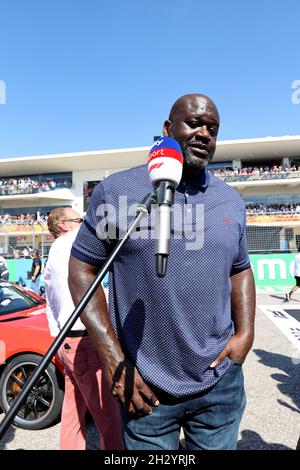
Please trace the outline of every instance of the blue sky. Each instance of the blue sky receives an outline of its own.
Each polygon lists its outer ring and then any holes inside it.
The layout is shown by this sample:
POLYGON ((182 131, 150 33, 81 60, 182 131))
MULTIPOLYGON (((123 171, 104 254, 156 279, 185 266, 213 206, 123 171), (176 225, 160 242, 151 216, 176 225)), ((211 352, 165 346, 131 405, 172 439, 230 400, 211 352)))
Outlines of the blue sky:
POLYGON ((185 93, 205 92, 217 103, 221 116, 219 140, 300 134, 300 106, 292 103, 292 82, 300 79, 299 29, 300 7, 298 0, 254 0, 246 2, 235 0, 217 0, 210 2, 198 0, 46 0, 2 0, 0 7, 0 81, 6 85, 6 104, 0 104, 0 157, 35 155, 151 145, 153 136, 160 134, 162 125, 174 100, 185 93))

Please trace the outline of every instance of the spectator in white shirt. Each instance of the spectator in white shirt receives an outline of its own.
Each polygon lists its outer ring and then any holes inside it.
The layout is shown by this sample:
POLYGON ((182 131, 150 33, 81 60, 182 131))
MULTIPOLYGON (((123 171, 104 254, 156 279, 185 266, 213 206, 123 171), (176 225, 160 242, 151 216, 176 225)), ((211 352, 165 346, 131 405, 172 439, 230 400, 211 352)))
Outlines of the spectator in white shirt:
MULTIPOLYGON (((84 450, 86 446, 86 429, 85 414, 89 411, 98 430, 99 436, 99 447, 103 450, 118 450, 123 449, 123 443, 121 431, 119 406, 111 394, 105 379, 96 349, 82 322, 78 319, 59 349, 58 356, 65 368, 65 394, 61 419, 60 446, 61 450, 84 450)), ((50 214, 47 222, 49 231, 56 238, 50 250, 44 274, 47 303, 47 316, 51 335, 56 336, 74 310, 74 306, 68 286, 68 266, 71 248, 82 220, 79 213, 70 208, 56 208, 50 214)))

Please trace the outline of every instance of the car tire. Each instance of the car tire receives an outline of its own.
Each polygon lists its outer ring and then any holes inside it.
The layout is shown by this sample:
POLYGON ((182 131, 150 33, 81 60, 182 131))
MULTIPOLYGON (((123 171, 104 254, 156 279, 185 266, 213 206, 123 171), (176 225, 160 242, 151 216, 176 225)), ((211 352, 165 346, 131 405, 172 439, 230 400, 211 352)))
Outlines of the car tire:
MULTIPOLYGON (((61 411, 64 393, 63 388, 63 380, 60 373, 53 363, 50 363, 27 398, 25 405, 22 406, 13 422, 14 425, 23 429, 34 430, 44 429, 55 423, 59 420, 61 411)), ((7 412, 37 365, 41 360, 41 356, 34 354, 22 354, 9 362, 2 372, 0 382, 0 404, 3 411, 7 412)))

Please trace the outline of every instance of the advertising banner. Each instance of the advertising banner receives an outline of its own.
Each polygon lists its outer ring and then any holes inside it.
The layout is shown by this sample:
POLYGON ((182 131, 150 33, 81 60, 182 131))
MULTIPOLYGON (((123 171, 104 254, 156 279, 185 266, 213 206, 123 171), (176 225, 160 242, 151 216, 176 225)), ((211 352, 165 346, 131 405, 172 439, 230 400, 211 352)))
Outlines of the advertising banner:
POLYGON ((294 262, 295 254, 277 254, 249 255, 255 279, 256 287, 258 291, 266 292, 270 291, 285 291, 289 288, 294 285, 294 262))
POLYGON ((8 225, 4 224, 0 226, 0 233, 14 233, 21 232, 19 233, 29 232, 37 232, 48 231, 47 226, 47 225, 41 226, 43 225, 37 224, 32 225, 20 224, 14 224, 8 225))
POLYGON ((300 223, 300 214, 285 214, 281 213, 283 214, 248 214, 247 217, 247 225, 274 224, 279 224, 283 223, 284 224, 288 223, 292 224, 296 223, 300 223))

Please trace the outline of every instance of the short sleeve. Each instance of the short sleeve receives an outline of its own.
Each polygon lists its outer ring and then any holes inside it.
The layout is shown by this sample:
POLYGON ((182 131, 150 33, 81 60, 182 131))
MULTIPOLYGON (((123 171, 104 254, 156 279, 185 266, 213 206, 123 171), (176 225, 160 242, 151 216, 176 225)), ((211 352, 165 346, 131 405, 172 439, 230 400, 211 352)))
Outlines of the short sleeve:
POLYGON ((246 211, 244 207, 243 212, 243 218, 242 229, 239 244, 239 251, 237 256, 234 261, 233 266, 232 264, 231 276, 247 269, 251 267, 248 251, 247 241, 246 228, 246 211))

